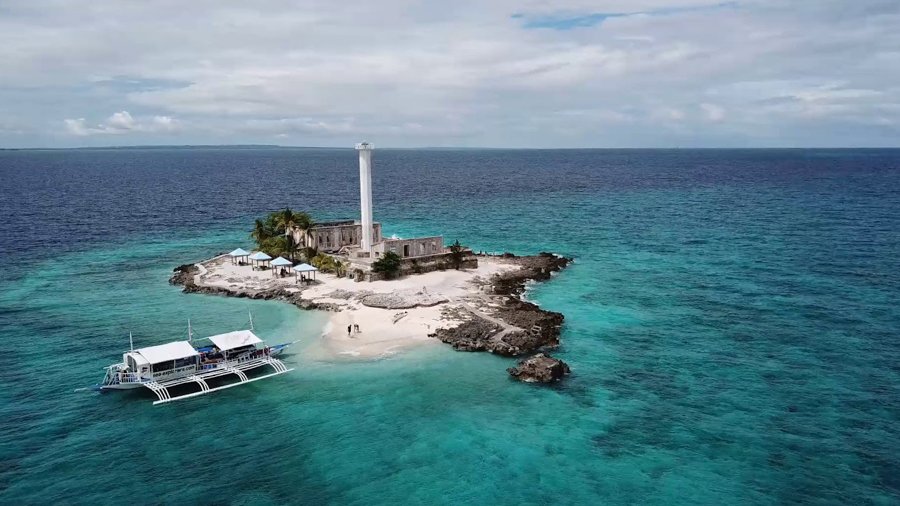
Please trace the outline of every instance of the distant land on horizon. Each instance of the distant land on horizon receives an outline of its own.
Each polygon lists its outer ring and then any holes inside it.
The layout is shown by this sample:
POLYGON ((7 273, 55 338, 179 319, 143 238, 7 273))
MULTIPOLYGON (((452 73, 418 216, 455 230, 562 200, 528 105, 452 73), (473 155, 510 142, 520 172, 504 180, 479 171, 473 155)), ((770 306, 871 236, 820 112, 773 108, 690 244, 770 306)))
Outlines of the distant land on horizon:
MULTIPOLYGON (((738 151, 769 150, 898 150, 900 146, 868 147, 854 147, 850 146, 836 147, 811 146, 805 147, 767 147, 763 146, 755 147, 556 147, 529 148, 517 147, 448 147, 432 146, 410 147, 380 147, 375 143, 376 149, 383 150, 410 151, 414 150, 459 151, 505 150, 512 151, 547 151, 551 150, 562 151, 590 150, 605 151, 621 151, 625 150, 638 151, 665 150, 669 151, 728 150, 738 151)), ((294 146, 270 144, 207 144, 193 145, 143 145, 109 146, 53 147, 0 147, 0 151, 80 151, 103 150, 124 150, 207 149, 285 149, 308 150, 353 150, 354 146, 294 146)))

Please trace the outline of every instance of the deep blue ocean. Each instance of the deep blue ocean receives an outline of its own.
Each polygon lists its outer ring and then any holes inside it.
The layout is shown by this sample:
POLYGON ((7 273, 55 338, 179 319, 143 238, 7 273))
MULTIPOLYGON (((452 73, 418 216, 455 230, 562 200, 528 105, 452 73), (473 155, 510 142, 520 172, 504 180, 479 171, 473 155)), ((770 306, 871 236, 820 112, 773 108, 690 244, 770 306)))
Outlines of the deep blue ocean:
POLYGON ((283 206, 307 210, 319 220, 358 216, 358 165, 355 151, 259 148, 0 151, 0 504, 648 504, 900 504, 900 150, 376 150, 374 154, 374 211, 386 235, 442 234, 478 250, 561 253, 577 259, 570 269, 529 291, 529 298, 567 317, 558 353, 575 371, 564 383, 547 387, 514 383, 504 370, 513 360, 434 346, 375 361, 319 361, 303 356, 304 344, 319 339, 324 316, 281 303, 184 294, 166 282, 173 267, 251 244, 248 235, 253 218, 283 206), (101 394, 81 389, 99 382, 105 366, 120 359, 132 331, 138 347, 184 338, 189 317, 198 336, 243 328, 250 310, 260 335, 271 342, 303 340, 287 361, 297 369, 289 375, 155 408, 151 393, 101 394))

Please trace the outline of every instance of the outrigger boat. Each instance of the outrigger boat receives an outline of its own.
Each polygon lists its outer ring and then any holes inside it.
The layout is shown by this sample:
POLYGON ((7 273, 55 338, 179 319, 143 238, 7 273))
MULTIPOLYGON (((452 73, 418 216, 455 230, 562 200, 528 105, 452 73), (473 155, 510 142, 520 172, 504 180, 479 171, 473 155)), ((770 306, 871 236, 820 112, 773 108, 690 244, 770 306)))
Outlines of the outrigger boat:
POLYGON ((202 338, 211 342, 210 346, 194 347, 192 332, 189 322, 188 341, 176 341, 160 345, 134 349, 132 340, 131 350, 123 354, 123 362, 107 366, 105 378, 96 388, 101 391, 146 388, 152 391, 158 398, 155 405, 198 396, 282 374, 293 371, 277 358, 292 342, 269 347, 254 333, 251 320, 250 330, 241 330, 202 338), (191 383, 198 384, 200 391, 174 396, 169 393, 168 388, 191 383), (216 387, 210 387, 205 380, 233 374, 240 381, 216 387), (275 371, 262 376, 248 378, 245 371, 269 365, 275 371))

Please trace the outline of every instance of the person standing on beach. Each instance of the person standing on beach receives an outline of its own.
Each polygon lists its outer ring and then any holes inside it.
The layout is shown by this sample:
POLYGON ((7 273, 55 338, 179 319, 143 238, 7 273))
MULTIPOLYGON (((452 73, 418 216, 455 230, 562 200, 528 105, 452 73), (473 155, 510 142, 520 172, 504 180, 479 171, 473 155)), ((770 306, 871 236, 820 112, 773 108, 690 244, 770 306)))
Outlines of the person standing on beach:
POLYGON ((347 328, 348 332, 348 337, 351 337, 352 326, 350 325, 349 324, 347 328))

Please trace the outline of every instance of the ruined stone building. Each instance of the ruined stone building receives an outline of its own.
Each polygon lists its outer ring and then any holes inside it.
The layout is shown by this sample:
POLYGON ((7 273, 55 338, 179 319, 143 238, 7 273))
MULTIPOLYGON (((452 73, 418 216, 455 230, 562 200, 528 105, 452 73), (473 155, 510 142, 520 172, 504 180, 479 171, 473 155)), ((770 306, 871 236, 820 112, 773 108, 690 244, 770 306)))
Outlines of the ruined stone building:
MULTIPOLYGON (((403 259, 401 273, 418 273, 447 267, 450 254, 449 249, 444 246, 443 236, 433 236, 413 238, 383 238, 381 224, 373 221, 371 158, 374 145, 364 142, 356 145, 359 155, 360 177, 360 196, 361 220, 334 221, 316 224, 307 231, 293 230, 295 243, 315 248, 319 251, 337 256, 349 262, 351 270, 364 273, 365 279, 373 279, 371 272, 371 264, 388 252, 393 252, 403 259)), ((471 251, 466 250, 465 267, 477 267, 477 260, 471 251)))
MULTIPOLYGON (((362 237, 362 222, 353 220, 343 220, 315 224, 310 230, 304 231, 296 229, 292 232, 295 244, 302 244, 316 249, 321 252, 330 253, 338 253, 345 248, 359 248, 362 237)), ((372 224, 372 236, 377 241, 382 241, 381 224, 376 222, 372 224)))

